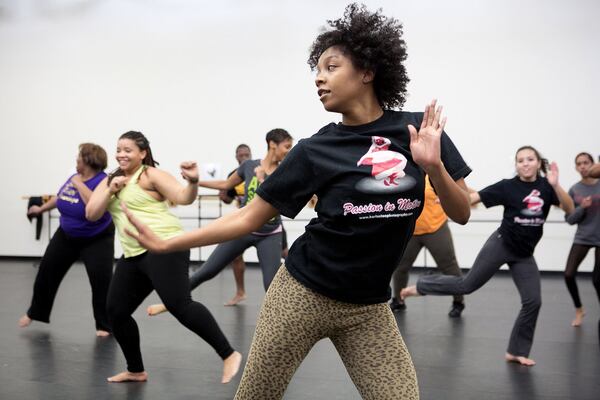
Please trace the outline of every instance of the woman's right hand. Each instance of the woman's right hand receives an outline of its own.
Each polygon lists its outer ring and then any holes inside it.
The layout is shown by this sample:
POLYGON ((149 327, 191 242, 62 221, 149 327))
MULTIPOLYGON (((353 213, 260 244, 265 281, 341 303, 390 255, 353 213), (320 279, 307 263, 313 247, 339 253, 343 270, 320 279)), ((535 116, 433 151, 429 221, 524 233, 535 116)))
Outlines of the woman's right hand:
POLYGON ((42 214, 43 212, 42 208, 40 206, 34 205, 30 207, 27 212, 27 216, 36 217, 42 214))
POLYGON ((124 176, 118 176, 113 178, 110 184, 109 189, 111 195, 118 193, 127 183, 129 178, 128 178, 124 176))
POLYGON ((580 204, 581 207, 583 208, 587 208, 591 206, 592 204, 592 197, 590 196, 586 196, 588 197, 583 198, 580 204))

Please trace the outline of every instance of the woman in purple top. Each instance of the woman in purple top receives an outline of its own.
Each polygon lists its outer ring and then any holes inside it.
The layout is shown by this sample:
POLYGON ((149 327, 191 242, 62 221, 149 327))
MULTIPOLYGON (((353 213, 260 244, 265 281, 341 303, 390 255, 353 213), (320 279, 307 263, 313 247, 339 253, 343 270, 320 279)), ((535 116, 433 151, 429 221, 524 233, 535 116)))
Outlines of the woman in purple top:
POLYGON ((107 176, 103 171, 107 165, 107 156, 105 150, 96 144, 86 143, 80 145, 77 160, 77 172, 68 179, 55 196, 41 206, 31 206, 28 211, 28 216, 37 216, 56 207, 60 213, 60 225, 50 241, 43 257, 35 280, 32 301, 29 310, 19 319, 19 326, 26 327, 34 320, 49 323, 51 310, 59 286, 66 273, 75 261, 82 259, 86 269, 92 289, 92 302, 97 336, 108 336, 110 332, 105 305, 109 284, 111 280, 114 254, 114 227, 110 216, 107 212, 98 221, 92 222, 85 219, 85 206, 93 190, 107 176))

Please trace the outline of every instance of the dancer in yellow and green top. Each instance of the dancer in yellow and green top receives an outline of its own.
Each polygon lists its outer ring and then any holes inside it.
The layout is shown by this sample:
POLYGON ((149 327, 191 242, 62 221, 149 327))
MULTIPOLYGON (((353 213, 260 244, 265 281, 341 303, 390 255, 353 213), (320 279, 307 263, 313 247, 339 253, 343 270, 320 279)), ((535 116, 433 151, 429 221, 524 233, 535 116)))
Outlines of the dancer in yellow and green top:
POLYGON ((131 315, 149 294, 155 289, 175 318, 210 344, 224 361, 222 383, 228 383, 238 371, 242 356, 232 348, 208 309, 191 298, 188 279, 189 251, 178 251, 161 254, 152 253, 141 247, 137 241, 126 234, 132 227, 119 206, 124 203, 141 220, 150 226, 159 237, 166 240, 182 234, 183 230, 179 219, 169 211, 167 201, 173 204, 190 204, 196 199, 197 193, 198 172, 196 162, 185 162, 181 164, 181 174, 188 183, 184 188, 173 176, 156 168, 148 140, 142 133, 131 131, 120 136, 117 146, 117 160, 120 167, 98 185, 86 207, 86 217, 92 221, 100 218, 106 210, 110 212, 118 231, 124 254, 118 262, 109 290, 107 302, 107 311, 114 335, 122 349, 127 362, 127 370, 107 379, 111 382, 146 381, 147 375, 142 360, 138 327, 131 315))

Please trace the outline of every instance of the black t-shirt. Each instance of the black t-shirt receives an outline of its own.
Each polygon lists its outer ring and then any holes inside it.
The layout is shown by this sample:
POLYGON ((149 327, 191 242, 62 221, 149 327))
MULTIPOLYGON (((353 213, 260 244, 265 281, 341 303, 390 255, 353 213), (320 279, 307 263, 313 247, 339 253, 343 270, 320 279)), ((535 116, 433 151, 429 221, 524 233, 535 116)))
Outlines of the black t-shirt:
MULTIPOLYGON (((414 163, 410 154, 408 124, 420 127, 422 113, 385 111, 384 115, 376 121, 361 126, 327 125, 311 138, 302 140, 293 148, 270 178, 260 186, 257 193, 286 216, 293 219, 315 193, 319 199, 316 206, 317 218, 313 218, 291 248, 286 263, 289 273, 307 287, 331 298, 351 303, 368 304, 384 302, 389 298, 389 281, 413 232, 415 222, 422 209, 424 190, 424 171, 414 163)), ((469 174, 471 170, 465 163, 446 133, 442 137, 442 161, 453 179, 457 180, 469 174)))
POLYGON ((533 182, 524 182, 517 177, 510 179, 505 179, 485 188, 479 192, 481 202, 488 208, 493 206, 500 205, 504 206, 503 218, 499 230, 506 245, 518 255, 526 257, 532 255, 535 247, 543 235, 543 225, 552 205, 560 205, 559 200, 554 190, 545 177, 539 177, 533 182))
MULTIPOLYGON (((253 200, 256 194, 257 189, 261 185, 256 175, 255 170, 260 164, 260 160, 247 160, 241 164, 237 170, 238 175, 244 180, 244 185, 245 193, 242 201, 240 207, 244 206, 253 200)), ((252 233, 267 235, 279 230, 281 225, 281 217, 277 215, 256 231, 252 233)), ((265 182, 268 180, 269 176, 265 175, 265 182)))

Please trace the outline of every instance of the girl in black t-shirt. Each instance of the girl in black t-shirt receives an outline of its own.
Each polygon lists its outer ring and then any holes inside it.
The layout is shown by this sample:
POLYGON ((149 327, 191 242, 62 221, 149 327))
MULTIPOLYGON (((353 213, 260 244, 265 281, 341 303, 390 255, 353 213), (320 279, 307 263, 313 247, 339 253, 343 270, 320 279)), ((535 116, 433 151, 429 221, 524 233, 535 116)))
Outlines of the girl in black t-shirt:
POLYGON ((342 114, 342 123, 325 125, 316 135, 297 143, 274 173, 258 188, 256 197, 249 205, 206 226, 164 242, 129 213, 138 233, 131 233, 144 247, 160 252, 206 245, 231 239, 255 230, 278 213, 292 218, 304 207, 314 194, 318 195, 317 214, 291 248, 284 267, 280 268, 265 297, 245 370, 235 399, 280 399, 296 369, 317 341, 327 337, 333 342, 358 390, 365 399, 419 399, 415 370, 388 304, 390 278, 413 232, 415 221, 422 209, 425 172, 429 176, 447 216, 462 224, 468 221, 470 214, 468 193, 463 178, 471 171, 443 130, 445 122, 435 101, 426 106, 424 114, 389 110, 403 105, 408 80, 403 63, 406 57, 401 25, 395 19, 367 11, 364 6, 350 4, 341 19, 329 22, 330 28, 318 36, 312 47, 309 64, 316 72, 316 92, 325 110, 342 114))
POLYGON ((460 277, 444 275, 421 276, 416 285, 404 289, 401 293, 402 298, 410 296, 431 294, 436 295, 448 295, 469 294, 483 286, 504 263, 508 265, 521 297, 522 307, 512 331, 505 360, 529 366, 535 365, 535 361, 529 358, 537 319, 541 304, 540 281, 538 268, 533 255, 534 248, 542 236, 544 223, 551 205, 558 205, 569 214, 573 209, 573 201, 560 185, 558 179, 558 168, 553 162, 547 172, 546 162, 531 145, 519 148, 515 156, 517 176, 512 179, 504 179, 478 192, 473 191, 470 195, 472 204, 482 203, 487 207, 502 205, 505 210, 500 228, 492 234, 478 254, 469 273, 460 277))

